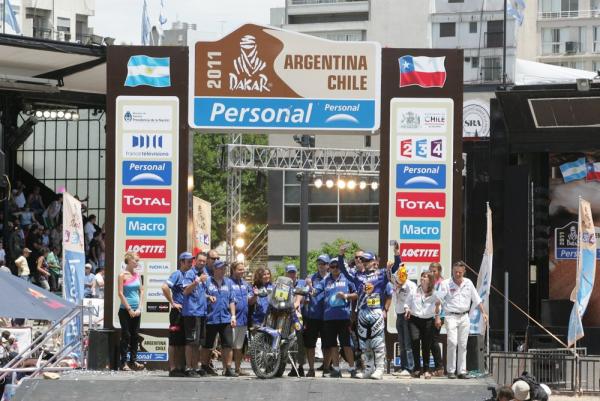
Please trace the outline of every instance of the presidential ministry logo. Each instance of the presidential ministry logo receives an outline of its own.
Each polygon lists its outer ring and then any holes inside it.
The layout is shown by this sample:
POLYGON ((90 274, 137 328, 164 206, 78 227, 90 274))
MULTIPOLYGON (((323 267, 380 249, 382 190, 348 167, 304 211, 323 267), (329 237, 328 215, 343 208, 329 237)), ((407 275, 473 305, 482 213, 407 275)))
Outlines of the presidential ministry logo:
POLYGON ((233 91, 247 91, 270 92, 268 77, 264 73, 260 73, 267 67, 267 63, 259 57, 259 54, 255 36, 247 34, 242 37, 240 41, 240 54, 233 62, 235 73, 229 73, 229 89, 233 91))
POLYGON ((130 111, 126 111, 124 115, 124 121, 129 122, 131 122, 133 120, 133 116, 131 112, 130 111))
POLYGON ((421 120, 419 115, 416 113, 412 111, 407 111, 409 112, 402 113, 400 117, 400 128, 407 129, 415 129, 419 128, 421 124, 421 120))

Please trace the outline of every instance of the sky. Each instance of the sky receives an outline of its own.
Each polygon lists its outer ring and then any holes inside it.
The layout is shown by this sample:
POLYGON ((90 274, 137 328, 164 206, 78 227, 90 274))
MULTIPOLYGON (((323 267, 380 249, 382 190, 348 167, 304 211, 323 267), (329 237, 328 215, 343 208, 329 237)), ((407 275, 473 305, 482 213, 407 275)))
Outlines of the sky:
MULTIPOLYGON (((179 20, 184 22, 197 24, 197 31, 213 36, 231 31, 241 24, 250 22, 262 24, 269 24, 271 7, 283 7, 285 0, 164 0, 167 19, 165 26, 168 30, 174 21, 179 20)), ((90 19, 90 26, 94 28, 94 33, 99 35, 112 37, 116 39, 115 43, 140 44, 141 32, 141 17, 144 0, 95 0, 96 7, 95 16, 90 19)), ((151 20, 158 20, 160 9, 160 0, 147 0, 151 20)))

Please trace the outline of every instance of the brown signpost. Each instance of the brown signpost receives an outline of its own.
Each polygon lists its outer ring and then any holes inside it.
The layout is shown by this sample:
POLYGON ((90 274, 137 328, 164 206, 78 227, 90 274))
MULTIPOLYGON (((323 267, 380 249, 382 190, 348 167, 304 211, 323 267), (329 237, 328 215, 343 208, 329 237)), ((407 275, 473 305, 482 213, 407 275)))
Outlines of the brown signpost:
POLYGON ((383 48, 382 53, 382 67, 380 197, 379 254, 384 258, 391 256, 389 240, 397 240, 400 244, 407 266, 417 273, 432 261, 439 261, 448 269, 447 264, 462 257, 462 115, 463 93, 463 50, 405 49, 383 48), (395 166, 390 164, 391 154, 394 159, 395 166))

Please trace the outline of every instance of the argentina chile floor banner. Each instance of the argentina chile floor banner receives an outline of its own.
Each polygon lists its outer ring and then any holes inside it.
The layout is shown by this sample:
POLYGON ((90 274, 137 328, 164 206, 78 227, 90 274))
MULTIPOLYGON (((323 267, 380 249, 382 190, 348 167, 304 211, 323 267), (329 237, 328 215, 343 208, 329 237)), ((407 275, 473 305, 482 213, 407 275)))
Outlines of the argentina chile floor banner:
MULTIPOLYGON (((85 272, 85 251, 84 244, 83 223, 81 209, 81 202, 65 191, 63 194, 63 297, 69 301, 77 305, 82 305, 84 289, 83 281, 85 272)), ((66 346, 80 338, 83 330, 82 320, 81 315, 77 315, 77 317, 71 320, 67 326, 64 333, 63 343, 66 346)), ((79 347, 72 353, 82 363, 79 347)))

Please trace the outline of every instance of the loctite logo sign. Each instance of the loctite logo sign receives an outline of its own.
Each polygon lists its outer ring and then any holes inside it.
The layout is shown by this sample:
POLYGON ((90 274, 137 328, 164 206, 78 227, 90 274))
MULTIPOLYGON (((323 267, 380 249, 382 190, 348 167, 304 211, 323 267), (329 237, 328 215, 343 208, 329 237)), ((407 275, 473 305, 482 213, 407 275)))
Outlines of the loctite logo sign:
POLYGON ((122 195, 122 213, 134 213, 167 214, 171 212, 171 190, 165 189, 124 189, 122 195))
POLYGON ((440 261, 440 244, 420 243, 402 243, 400 246, 400 257, 403 262, 426 262, 428 263, 440 261))
POLYGON ((445 217, 446 211, 446 197, 445 193, 430 193, 408 192, 396 192, 396 217, 445 217))
POLYGON ((141 259, 162 259, 166 258, 166 240, 151 240, 134 239, 130 240, 126 240, 126 252, 133 252, 137 253, 141 259))

